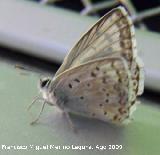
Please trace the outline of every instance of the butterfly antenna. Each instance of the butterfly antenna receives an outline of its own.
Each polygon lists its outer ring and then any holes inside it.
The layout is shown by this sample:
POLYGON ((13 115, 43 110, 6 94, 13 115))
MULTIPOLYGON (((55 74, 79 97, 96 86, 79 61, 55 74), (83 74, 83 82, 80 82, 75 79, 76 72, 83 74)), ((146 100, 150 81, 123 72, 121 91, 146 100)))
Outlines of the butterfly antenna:
POLYGON ((38 115, 35 120, 34 120, 29 124, 34 125, 36 122, 37 124, 37 122, 39 119, 44 109, 44 107, 47 102, 43 101, 45 102, 43 103, 40 111, 38 115))

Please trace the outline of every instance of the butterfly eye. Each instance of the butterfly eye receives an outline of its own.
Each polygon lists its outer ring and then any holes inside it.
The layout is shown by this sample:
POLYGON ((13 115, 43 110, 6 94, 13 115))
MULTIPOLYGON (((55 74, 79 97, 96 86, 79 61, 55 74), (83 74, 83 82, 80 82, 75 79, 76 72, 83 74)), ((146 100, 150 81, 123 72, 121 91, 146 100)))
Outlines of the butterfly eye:
POLYGON ((40 79, 40 87, 43 88, 47 86, 50 82, 50 79, 46 78, 44 79, 40 79))

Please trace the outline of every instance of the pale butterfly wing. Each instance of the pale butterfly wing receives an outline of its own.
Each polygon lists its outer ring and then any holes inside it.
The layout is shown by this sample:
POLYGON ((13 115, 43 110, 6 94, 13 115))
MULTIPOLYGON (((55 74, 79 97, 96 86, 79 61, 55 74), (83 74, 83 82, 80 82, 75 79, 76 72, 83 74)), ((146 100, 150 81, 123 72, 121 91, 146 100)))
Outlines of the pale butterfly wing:
POLYGON ((131 110, 132 103, 130 97, 131 89, 132 85, 130 72, 126 60, 122 58, 113 58, 101 58, 73 68, 64 72, 56 78, 54 87, 50 91, 56 97, 58 106, 66 111, 75 113, 89 117, 93 117, 105 121, 110 121, 115 123, 119 123, 124 121, 125 119, 129 117, 131 110))
POLYGON ((74 67, 94 59, 111 55, 120 55, 122 56, 130 62, 136 55, 136 45, 134 37, 134 29, 132 25, 132 22, 128 15, 126 11, 123 7, 119 7, 112 10, 100 19, 94 26, 89 29, 76 44, 65 58, 63 63, 60 68, 57 72, 56 75, 57 75, 70 68, 70 67, 74 67))
POLYGON ((107 14, 98 21, 77 43, 66 57, 63 63, 60 68, 57 72, 49 87, 49 93, 57 99, 57 104, 61 109, 65 108, 65 111, 77 113, 81 115, 85 115, 89 117, 94 117, 105 121, 109 120, 116 123, 123 122, 132 112, 137 102, 136 101, 137 95, 142 94, 143 90, 144 83, 143 69, 143 65, 137 55, 136 48, 136 44, 134 36, 134 30, 130 19, 127 13, 124 8, 120 7, 114 9, 107 14))
POLYGON ((68 69, 71 68, 78 66, 89 61, 104 57, 115 56, 119 56, 124 58, 127 62, 132 74, 132 81, 134 84, 133 92, 131 97, 135 100, 137 95, 141 95, 143 92, 143 88, 144 84, 143 83, 144 79, 143 72, 143 67, 138 59, 138 62, 137 59, 137 53, 135 37, 134 28, 131 20, 126 11, 123 7, 119 7, 112 10, 104 16, 86 33, 83 36, 77 43, 65 58, 63 63, 58 71, 57 70, 56 76, 68 69))

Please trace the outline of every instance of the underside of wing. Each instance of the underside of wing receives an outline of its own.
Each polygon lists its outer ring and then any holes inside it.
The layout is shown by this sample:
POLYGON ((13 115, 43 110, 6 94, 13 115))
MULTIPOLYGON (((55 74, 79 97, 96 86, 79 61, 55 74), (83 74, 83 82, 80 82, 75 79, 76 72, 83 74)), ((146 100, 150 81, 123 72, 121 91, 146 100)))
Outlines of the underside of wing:
POLYGON ((73 104, 71 109, 77 108, 76 106, 80 105, 79 109, 82 108, 81 113, 85 108, 89 114, 95 115, 100 118, 106 118, 103 113, 113 113, 109 115, 112 120, 124 120, 129 115, 130 111, 130 107, 136 104, 136 100, 137 96, 143 94, 144 84, 144 80, 143 65, 141 61, 137 56, 136 45, 134 30, 132 22, 125 9, 121 7, 119 7, 112 10, 104 16, 86 33, 82 37, 73 48, 66 57, 63 63, 60 68, 57 72, 55 78, 53 82, 51 90, 55 88, 58 82, 57 88, 63 87, 64 93, 69 92, 68 96, 74 97, 68 101, 71 103, 77 101, 77 105, 73 104), (107 91, 109 90, 110 97, 109 101, 115 102, 115 104, 112 103, 108 104, 104 104, 104 94, 98 91, 103 88, 102 80, 104 77, 109 81, 105 86, 107 91), (80 98, 78 101, 78 94, 82 94, 88 94, 91 98, 86 101, 86 107, 82 106, 80 98), (122 103, 128 103, 128 105, 122 108, 121 104, 116 104, 120 102, 120 98, 122 103), (120 62, 120 66, 113 67, 114 62, 120 62), (119 90, 123 90, 119 92, 125 97, 115 96, 113 95, 117 95, 119 90), (83 89, 89 90, 91 82, 93 90, 90 92, 83 89), (116 113, 118 108, 120 110, 123 117, 116 113), (91 104, 95 99, 96 105, 92 107, 91 104), (112 114, 116 114, 117 114, 114 119, 113 118, 112 114), (111 108, 110 112, 104 110, 111 108), (114 85, 118 86, 117 90, 115 89, 114 85), (104 67, 105 71, 101 69, 99 69, 104 67), (129 84, 125 86, 125 82, 129 84), (125 69, 121 66, 126 66, 125 69), (101 73, 98 75, 95 73, 101 73), (125 80, 122 83, 121 80, 125 80), (68 83, 69 80, 72 83, 68 83), (102 108, 99 108, 101 104, 102 108), (125 75, 120 74, 118 73, 122 73, 125 75), (109 76, 106 74, 109 73, 109 76))
POLYGON ((126 59, 128 64, 130 65, 130 63, 135 56, 136 58, 136 43, 134 37, 134 29, 132 25, 132 22, 128 15, 126 11, 123 7, 119 7, 112 10, 107 14, 102 17, 88 32, 86 32, 69 53, 66 57, 63 63, 58 71, 57 70, 56 76, 64 71, 69 68, 78 66, 82 64, 96 59, 101 58, 108 56, 121 56, 125 59, 126 59))
POLYGON ((57 103, 59 107, 69 112, 77 113, 78 114, 96 118, 105 121, 109 121, 117 123, 122 122, 129 117, 132 104, 131 92, 132 90, 131 76, 126 60, 122 58, 101 58, 101 59, 93 61, 69 70, 61 74, 57 79, 55 83, 54 88, 50 88, 51 92, 54 94, 57 99, 57 103))

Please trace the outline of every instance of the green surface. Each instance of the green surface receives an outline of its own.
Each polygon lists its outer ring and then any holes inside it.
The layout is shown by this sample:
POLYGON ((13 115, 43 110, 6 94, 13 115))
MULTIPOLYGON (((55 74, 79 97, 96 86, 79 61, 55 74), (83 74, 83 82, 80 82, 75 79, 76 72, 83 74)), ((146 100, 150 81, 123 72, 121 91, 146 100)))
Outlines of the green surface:
MULTIPOLYGON (((160 134, 159 136, 160 129, 160 125, 159 121, 160 115, 160 109, 159 105, 149 104, 149 101, 143 99, 143 104, 139 105, 138 110, 133 114, 134 121, 125 127, 119 127, 95 120, 86 119, 81 117, 73 116, 72 117, 74 123, 78 129, 78 133, 76 134, 72 131, 67 122, 65 118, 62 116, 60 111, 52 107, 46 107, 46 108, 40 120, 40 123, 34 126, 30 126, 29 123, 32 119, 31 114, 26 111, 27 106, 31 103, 33 97, 38 93, 37 88, 37 82, 39 79, 38 75, 31 73, 27 75, 23 75, 17 70, 13 66, 2 63, 0 63, 0 97, 1 101, 0 106, 0 154, 7 155, 23 155, 27 154, 34 155, 43 155, 41 154, 49 155, 57 153, 58 154, 97 154, 97 152, 100 154, 106 154, 107 151, 109 155, 115 154, 118 155, 124 154, 123 155, 160 155, 160 134), (123 150, 107 150, 109 149, 103 151, 89 150, 78 151, 74 150, 57 150, 53 149, 49 150, 43 150, 37 151, 33 149, 21 150, 2 150, 2 145, 16 145, 27 145, 28 147, 31 145, 37 146, 48 145, 60 145, 61 147, 67 145, 71 146, 72 145, 92 145, 92 147, 97 145, 101 145, 118 144, 123 146, 123 150)), ((37 103, 32 110, 32 114, 36 114, 40 108, 40 104, 37 103)))

